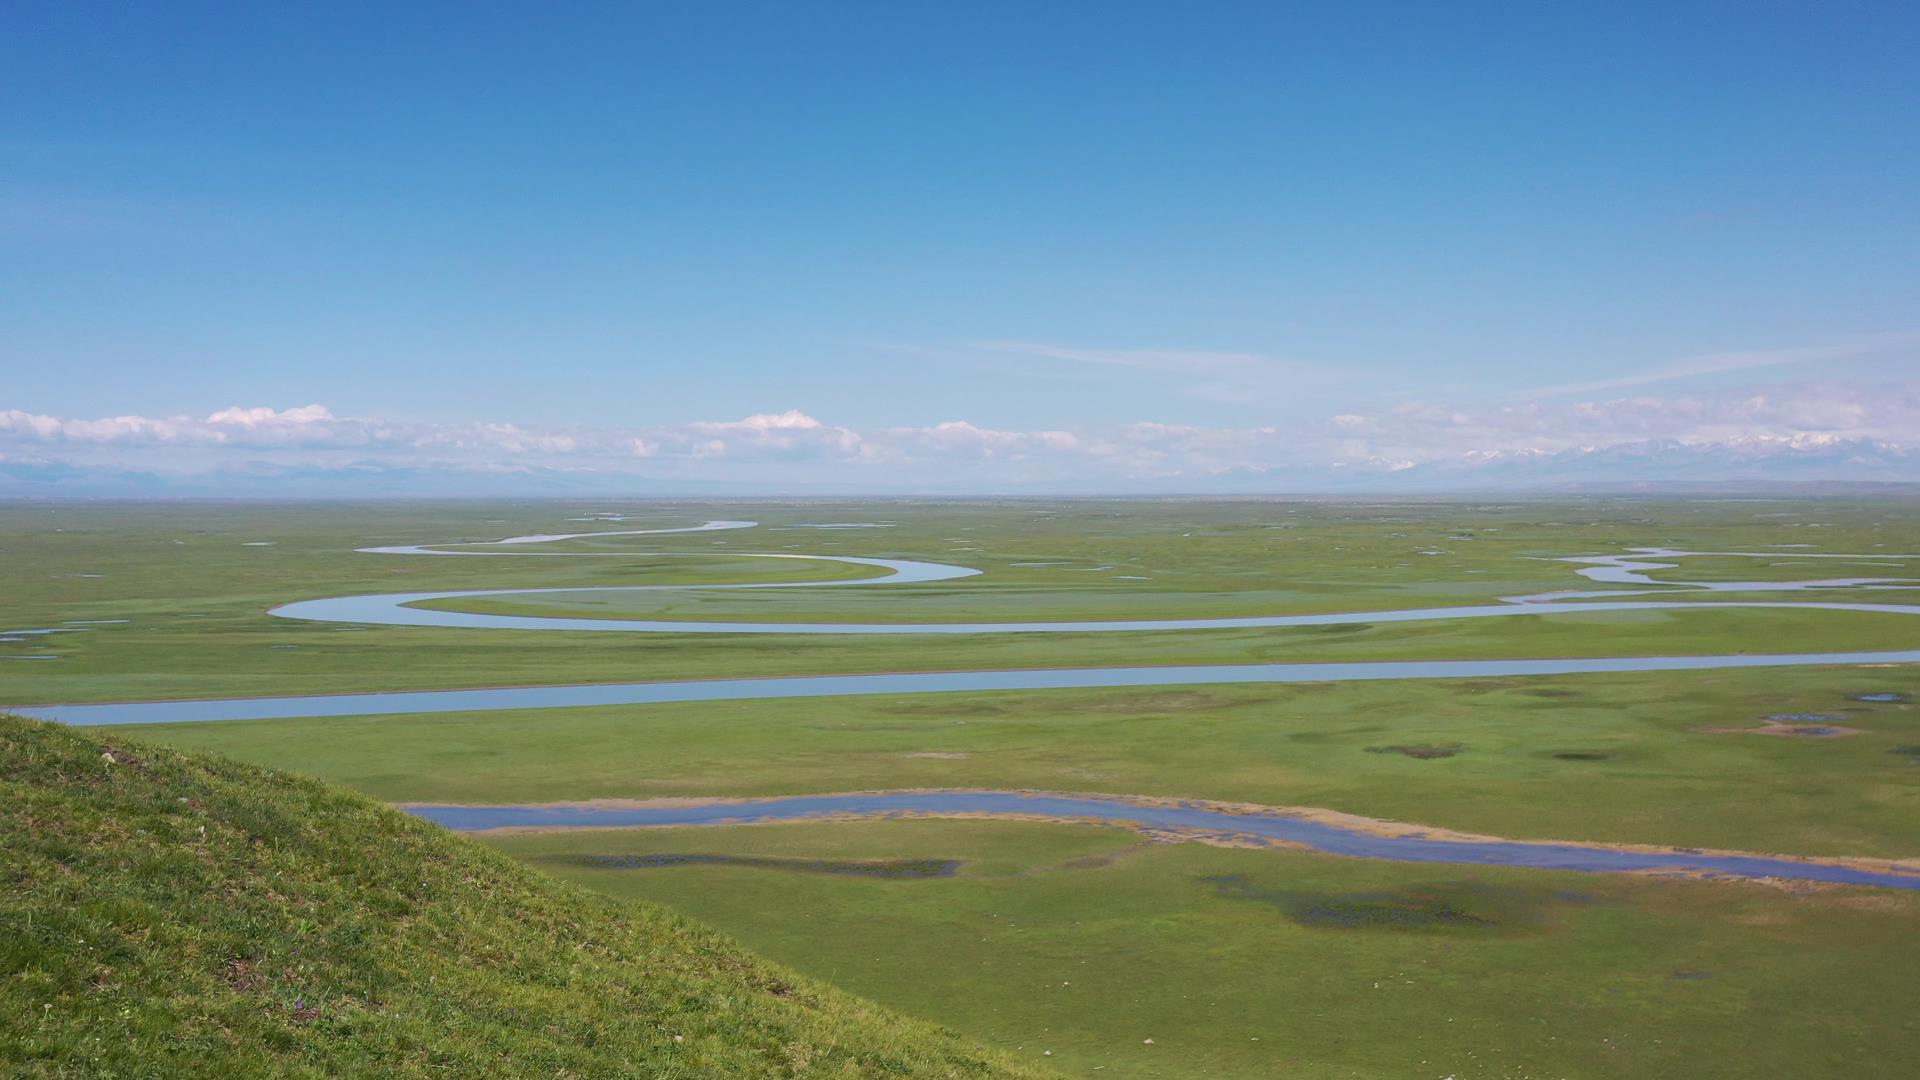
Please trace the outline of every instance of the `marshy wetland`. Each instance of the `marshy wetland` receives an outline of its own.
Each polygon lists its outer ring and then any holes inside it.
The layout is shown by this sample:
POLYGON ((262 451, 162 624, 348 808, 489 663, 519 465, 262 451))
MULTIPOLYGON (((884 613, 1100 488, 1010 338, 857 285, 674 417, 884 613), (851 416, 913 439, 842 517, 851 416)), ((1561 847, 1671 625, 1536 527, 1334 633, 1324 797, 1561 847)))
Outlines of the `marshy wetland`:
POLYGON ((471 810, 498 848, 604 893, 666 902, 805 972, 1080 1075, 1807 1075, 1884 1062, 1920 1048, 1898 1009, 1920 961, 1920 896, 1906 886, 1920 847, 1919 713, 1920 609, 1920 505, 1834 501, 1346 501, 1311 501, 238 506, 15 504, 0 510, 9 604, 0 634, 0 653, 50 662, 0 665, 0 702, 339 782, 393 803, 471 810), (498 815, 555 804, 672 809, 655 819, 542 822, 498 815), (1476 862, 1395 859, 1391 853, 1476 845, 1509 845, 1476 862), (1013 801, 927 815, 940 793, 1013 801), (876 791, 907 801, 882 807, 832 804, 876 791), (741 808, 806 806, 780 822, 741 808))

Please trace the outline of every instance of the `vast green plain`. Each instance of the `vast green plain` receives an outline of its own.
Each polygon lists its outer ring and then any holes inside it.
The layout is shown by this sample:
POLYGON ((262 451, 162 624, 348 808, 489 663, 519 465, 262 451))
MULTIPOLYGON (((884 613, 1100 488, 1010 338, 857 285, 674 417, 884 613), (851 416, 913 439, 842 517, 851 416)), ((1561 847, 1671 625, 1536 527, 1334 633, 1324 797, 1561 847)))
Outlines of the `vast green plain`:
MULTIPOLYGON (((378 591, 840 579, 868 571, 739 554, 812 553, 919 559, 981 568, 980 577, 918 585, 496 597, 448 602, 467 610, 618 618, 894 622, 1198 617, 1439 607, 1592 586, 1555 558, 1649 548, 1777 552, 1777 558, 1689 558, 1662 581, 1919 575, 1920 503, 1893 500, 1584 498, 1548 500, 1347 500, 229 505, 18 503, 0 509, 6 628, 76 628, 0 644, 0 667, 0 705, 851 672, 1256 662, 1920 649, 1920 617, 1797 609, 1711 610, 1722 598, 1910 603, 1905 594, 1854 589, 1697 595, 1702 611, 1562 612, 1471 621, 1104 634, 831 637, 456 630, 294 622, 265 612, 292 600, 378 591), (361 546, 477 542, 524 534, 693 525, 708 519, 754 519, 755 530, 574 540, 537 549, 614 557, 441 558, 354 553, 361 546)), ((1148 842, 1122 829, 1036 822, 903 820, 505 835, 490 841, 536 868, 615 896, 662 902, 799 971, 1038 1062, 1087 1076, 1825 1076, 1882 1074, 1920 1050, 1920 1025, 1904 1006, 1920 982, 1920 893, 1376 862, 1291 851, 1148 842), (954 863, 951 876, 913 877, 834 870, 904 860, 954 863)), ((388 802, 512 803, 936 788, 1042 789, 1311 807, 1505 837, 1888 858, 1920 857, 1920 671, 1852 666, 1401 682, 999 692, 166 725, 123 733, 335 782, 388 802), (1855 733, 1816 738, 1758 734, 1768 715, 1818 714, 1855 733)))

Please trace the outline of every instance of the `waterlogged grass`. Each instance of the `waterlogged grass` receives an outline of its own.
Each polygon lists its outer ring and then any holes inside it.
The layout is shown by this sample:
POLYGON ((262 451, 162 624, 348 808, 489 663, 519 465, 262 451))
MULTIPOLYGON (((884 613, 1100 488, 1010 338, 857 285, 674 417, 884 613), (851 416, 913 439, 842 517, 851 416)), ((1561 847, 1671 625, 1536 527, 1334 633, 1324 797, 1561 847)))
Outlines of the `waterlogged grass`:
POLYGON ((1844 888, 1797 894, 1751 883, 1715 883, 1495 868, 1391 864, 1284 851, 1147 844, 1119 829, 1014 822, 872 821, 500 836, 490 843, 613 896, 653 899, 696 914, 768 955, 863 994, 1085 1077, 1584 1077, 1784 1078, 1895 1075, 1920 1047, 1909 998, 1920 956, 1920 895, 1844 888), (718 853, 776 859, 961 859, 957 876, 915 881, 855 879, 693 863, 635 873, 554 864, 572 855, 718 853))
POLYGON ((354 795, 232 763, 0 717, 0 1056, 9 1077, 656 1076, 873 1076, 980 1077, 1029 1075, 1008 1060, 750 955, 728 940, 652 903, 607 901, 354 795))

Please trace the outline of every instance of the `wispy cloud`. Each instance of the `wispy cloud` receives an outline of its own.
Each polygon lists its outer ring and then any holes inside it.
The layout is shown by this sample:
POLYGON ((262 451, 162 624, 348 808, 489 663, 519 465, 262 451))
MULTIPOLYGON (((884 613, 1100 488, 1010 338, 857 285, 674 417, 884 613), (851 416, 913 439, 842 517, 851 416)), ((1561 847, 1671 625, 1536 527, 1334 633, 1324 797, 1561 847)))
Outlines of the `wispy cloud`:
POLYGON ((1533 388, 1505 395, 1510 400, 1529 400, 1608 391, 1668 381, 1748 370, 1805 364, 1826 360, 1854 359, 1920 347, 1920 332, 1901 332, 1865 336, 1825 345, 1754 351, 1720 353, 1683 358, 1659 367, 1595 381, 1533 388))
POLYGON ((1194 350, 1134 350, 1083 348, 1043 343, 1002 340, 984 340, 967 343, 969 348, 989 351, 1015 353, 1080 363, 1179 373, 1204 372, 1238 372, 1275 369, 1314 370, 1308 365, 1279 361, 1259 354, 1242 352, 1194 350))
POLYGON ((1316 390, 1344 380, 1346 374, 1331 367, 1248 352, 1182 349, 1127 349, 1093 348, 1014 340, 979 340, 966 343, 966 349, 1027 356, 1071 363, 1155 373, 1177 379, 1176 391, 1186 396, 1235 404, 1266 404, 1299 396, 1303 391, 1316 390))

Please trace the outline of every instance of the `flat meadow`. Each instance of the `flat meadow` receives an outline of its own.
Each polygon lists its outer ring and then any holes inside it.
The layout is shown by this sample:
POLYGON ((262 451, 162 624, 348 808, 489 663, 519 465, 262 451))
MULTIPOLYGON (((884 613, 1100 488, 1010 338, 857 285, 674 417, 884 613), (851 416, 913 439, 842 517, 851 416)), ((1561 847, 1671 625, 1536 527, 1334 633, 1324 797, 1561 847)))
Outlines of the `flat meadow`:
MULTIPOLYGON (((1722 601, 1910 603, 1905 594, 1857 587, 1687 595, 1700 609, 1541 613, 1488 619, 1151 632, 943 635, 658 634, 368 626, 278 619, 267 610, 288 601, 375 592, 812 581, 872 577, 874 569, 747 554, 850 555, 958 564, 983 572, 962 580, 817 588, 500 594, 435 602, 464 611, 601 618, 883 623, 1184 618, 1448 608, 1593 585, 1560 559, 1655 547, 1764 556, 1687 558, 1655 580, 1723 582, 1919 575, 1920 502, 1858 499, 1330 499, 242 504, 17 502, 0 507, 6 629, 69 631, 0 637, 0 705, 847 673, 1109 666, 1913 650, 1920 647, 1920 617, 1789 607, 1713 610, 1722 601), (750 530, 567 539, 523 557, 457 558, 356 553, 365 546, 476 544, 511 536, 687 526, 714 519, 756 521, 750 530)), ((1908 1004, 1920 962, 1920 891, 1346 859, 1297 849, 1218 846, 1066 821, 906 819, 497 834, 485 840, 529 865, 609 895, 662 902, 805 974, 1071 1074, 1090 1076, 1868 1076, 1920 1050, 1908 1004)), ((539 803, 947 788, 1058 791, 1306 807, 1497 837, 1859 858, 1920 857, 1920 669, 1857 665, 1400 681, 949 693, 154 725, 124 735, 319 778, 392 803, 539 803)))

